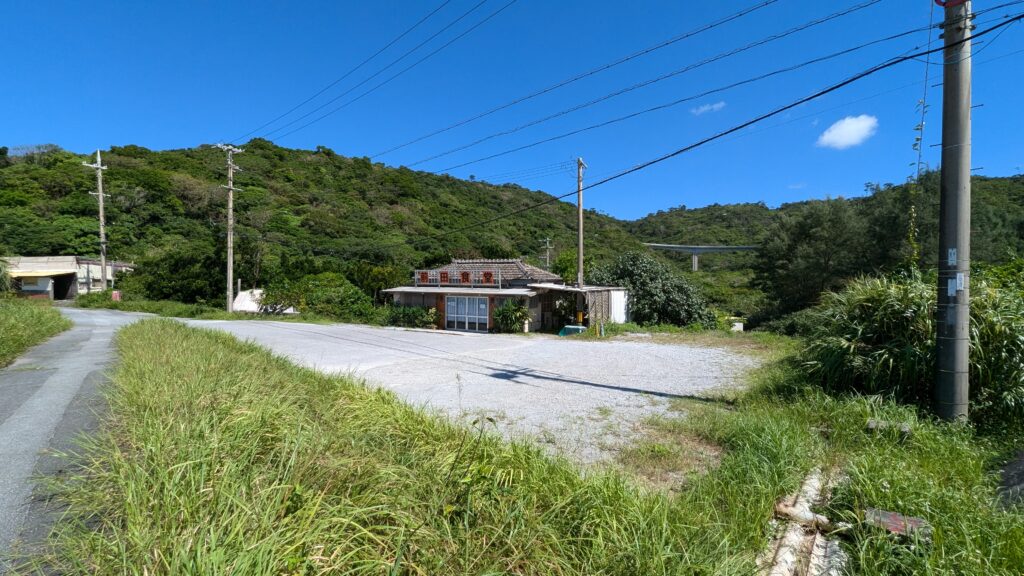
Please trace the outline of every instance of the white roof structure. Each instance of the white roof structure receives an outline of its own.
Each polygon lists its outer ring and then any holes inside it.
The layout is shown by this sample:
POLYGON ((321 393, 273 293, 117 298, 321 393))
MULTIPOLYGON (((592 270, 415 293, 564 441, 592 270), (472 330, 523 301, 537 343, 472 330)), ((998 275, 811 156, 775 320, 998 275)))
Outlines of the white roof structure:
POLYGON ((12 256, 4 259, 8 265, 8 273, 11 277, 18 278, 43 277, 77 273, 78 269, 77 256, 55 256, 33 257, 12 256))

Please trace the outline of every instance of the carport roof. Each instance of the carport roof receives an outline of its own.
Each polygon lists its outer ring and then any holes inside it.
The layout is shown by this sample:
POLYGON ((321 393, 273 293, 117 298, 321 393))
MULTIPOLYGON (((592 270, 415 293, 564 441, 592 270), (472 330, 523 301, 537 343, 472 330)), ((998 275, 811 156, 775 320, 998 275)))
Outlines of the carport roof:
POLYGON ((580 287, 571 285, 548 283, 532 283, 527 285, 531 288, 556 291, 581 293, 592 292, 598 292, 614 290, 625 290, 625 288, 620 287, 598 286, 586 286, 580 287))
POLYGON ((382 290, 383 292, 393 294, 407 293, 424 294, 441 294, 475 296, 520 296, 531 297, 537 295, 536 291, 524 288, 508 288, 504 289, 494 288, 475 288, 453 287, 421 286, 406 286, 382 290))
POLYGON ((9 275, 14 278, 24 278, 47 277, 58 276, 70 274, 77 274, 77 269, 59 269, 57 270, 10 270, 9 275))

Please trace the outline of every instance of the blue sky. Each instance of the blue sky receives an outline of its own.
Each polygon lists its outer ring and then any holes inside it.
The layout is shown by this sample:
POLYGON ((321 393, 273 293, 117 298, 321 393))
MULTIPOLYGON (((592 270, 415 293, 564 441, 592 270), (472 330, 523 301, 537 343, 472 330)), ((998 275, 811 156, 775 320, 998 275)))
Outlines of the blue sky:
MULTIPOLYGON (((443 0, 391 2, 51 2, 7 0, 0 28, 7 48, 0 94, 0 146, 54 143, 78 153, 127 143, 165 150, 231 140, 272 119, 339 77, 435 8, 443 0)), ((309 149, 321 144, 349 156, 372 155, 754 5, 762 0, 705 2, 647 1, 631 2, 518 0, 481 26, 375 92, 307 128, 282 136, 303 121, 268 137, 282 146, 309 149)), ((715 143, 588 192, 586 205, 624 219, 675 206, 764 201, 770 205, 810 198, 860 195, 866 182, 901 182, 912 172, 915 105, 922 96, 925 64, 911 61, 715 143)), ((511 172, 522 185, 559 194, 575 189, 575 171, 556 166, 581 155, 589 165, 588 182, 723 130, 929 41, 924 31, 822 63, 498 158, 450 170, 453 175, 498 181, 511 172)), ((858 12, 538 125, 414 167, 436 171, 873 40, 926 26, 932 0, 884 0, 858 12)), ((406 165, 654 77, 859 3, 855 1, 778 0, 737 20, 469 124, 375 159, 391 165, 406 165)), ((974 100, 974 164, 979 174, 1006 175, 1024 172, 1024 120, 1019 108, 1024 44, 1024 23, 975 48, 974 100)), ((354 86, 477 4, 481 0, 453 0, 401 41, 306 107, 256 135, 261 135, 354 86)), ((405 67, 505 5, 509 0, 490 0, 415 53, 335 104, 341 104, 405 67)), ((941 87, 930 88, 924 159, 937 166, 940 131, 941 87)), ((978 28, 1000 15, 1024 11, 1024 3, 982 15, 978 28)), ((941 82, 941 66, 932 66, 929 84, 941 82)), ((975 12, 1005 1, 974 2, 975 12)))

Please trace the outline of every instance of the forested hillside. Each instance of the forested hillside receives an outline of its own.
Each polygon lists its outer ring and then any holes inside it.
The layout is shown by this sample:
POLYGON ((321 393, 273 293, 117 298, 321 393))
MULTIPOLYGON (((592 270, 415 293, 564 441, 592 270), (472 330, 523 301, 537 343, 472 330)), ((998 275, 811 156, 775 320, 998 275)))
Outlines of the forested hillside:
MULTIPOLYGON (((836 289, 855 276, 883 274, 913 265, 923 270, 935 269, 938 248, 939 172, 928 172, 919 182, 899 185, 867 185, 866 195, 851 199, 829 199, 787 204, 773 210, 762 204, 714 205, 696 209, 681 207, 656 213, 626 225, 641 241, 692 244, 759 245, 759 252, 702 256, 701 266, 706 272, 696 275, 714 302, 735 312, 748 314, 755 311, 771 316, 798 310, 814 303, 823 290, 836 289)), ((972 182, 972 260, 978 266, 1007 261, 1012 255, 1024 253, 1024 175, 1005 178, 973 177, 972 182)))
MULTIPOLYGON (((539 264, 544 237, 553 239, 555 267, 574 266, 575 207, 558 201, 490 222, 496 216, 551 199, 550 195, 509 184, 495 185, 370 163, 366 158, 345 158, 322 146, 313 151, 286 149, 256 138, 235 158, 242 171, 236 174, 236 275, 247 288, 323 272, 340 272, 371 295, 383 287, 407 281, 411 268, 438 264, 452 257, 525 257, 539 264)), ((854 276, 889 272, 915 263, 926 270, 934 266, 937 248, 938 173, 927 173, 918 184, 869 186, 865 197, 790 203, 774 209, 762 204, 713 205, 696 209, 674 208, 634 221, 621 221, 589 210, 586 215, 588 262, 598 265, 625 251, 642 249, 641 242, 759 245, 760 252, 702 256, 700 274, 689 273, 689 257, 664 253, 658 258, 678 262, 677 270, 696 283, 723 313, 774 316, 813 304, 822 290, 837 288, 854 276)), ((226 204, 224 152, 212 146, 158 152, 125 145, 103 152, 110 258, 136 262, 149 280, 146 297, 190 301, 217 301, 222 297, 226 204)), ((95 174, 81 164, 93 158, 47 145, 10 154, 0 147, 0 254, 97 254, 95 174)), ((1024 177, 973 178, 973 257, 978 264, 997 262, 1024 251, 1024 177)))
MULTIPOLYGON (((234 183, 243 190, 236 195, 236 275, 245 286, 265 285, 282 275, 295 278, 311 273, 330 271, 376 276, 379 283, 405 282, 412 267, 437 264, 453 257, 527 257, 538 263, 545 238, 551 238, 556 254, 575 245, 575 207, 559 201, 483 225, 497 215, 552 199, 549 195, 512 185, 499 186, 374 164, 363 158, 345 158, 322 146, 313 151, 285 149, 259 139, 249 142, 235 160, 241 169, 234 183)), ((178 286, 177 298, 213 300, 220 297, 226 224, 225 155, 212 146, 155 152, 133 145, 103 151, 109 243, 108 255, 114 259, 134 261, 178 286)), ((98 250, 94 172, 81 165, 93 158, 46 146, 0 160, 0 251, 25 255, 60 254, 94 255, 98 250)), ((591 257, 600 261, 619 251, 641 247, 618 220, 588 210, 585 220, 591 257)), ((170 297, 176 294, 155 294, 151 297, 170 297)))

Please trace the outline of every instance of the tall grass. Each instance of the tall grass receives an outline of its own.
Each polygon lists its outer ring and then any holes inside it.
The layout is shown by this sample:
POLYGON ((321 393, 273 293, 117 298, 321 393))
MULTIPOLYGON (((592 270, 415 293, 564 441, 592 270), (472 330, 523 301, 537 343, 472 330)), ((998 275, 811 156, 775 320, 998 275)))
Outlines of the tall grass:
MULTIPOLYGON (((804 354, 806 370, 827 389, 886 395, 899 401, 929 408, 935 376, 935 287, 918 276, 862 279, 853 282, 840 292, 827 294, 814 314, 818 324, 810 337, 804 354)), ((986 430, 995 432, 1024 430, 1024 300, 1017 291, 992 287, 982 279, 973 285, 971 298, 970 395, 973 421, 986 430)))
MULTIPOLYGON (((921 416, 916 408, 876 396, 830 395, 808 381, 792 358, 772 364, 761 372, 757 388, 739 400, 736 411, 716 412, 726 430, 736 425, 732 420, 774 422, 776 427, 789 426, 817 437, 816 451, 811 453, 817 466, 839 469, 842 478, 823 512, 833 521, 851 524, 837 536, 850 557, 847 573, 868 575, 919 574, 1017 575, 1024 566, 1024 507, 1008 505, 1000 499, 998 469, 1004 454, 1015 447, 1013 440, 978 435, 969 424, 945 423, 921 416), (897 538, 864 523, 864 511, 868 506, 926 519, 934 531, 930 542, 897 538), (876 434, 865 429, 865 423, 871 418, 909 424, 913 434, 905 440, 896 429, 876 434)), ((792 452, 807 454, 805 450, 794 448, 792 452)))
POLYGON ((71 323, 47 302, 0 296, 0 367, 6 366, 25 350, 70 327, 71 323))
POLYGON ((307 370, 223 334, 192 329, 170 321, 152 319, 123 329, 118 338, 121 360, 109 392, 110 411, 101 433, 84 446, 79 469, 62 481, 57 492, 70 508, 40 569, 73 574, 223 574, 622 574, 750 573, 764 543, 774 500, 797 485, 818 440, 801 425, 749 417, 735 422, 708 415, 707 435, 728 448, 719 468, 696 479, 677 497, 645 491, 618 475, 601 471, 582 476, 571 464, 544 456, 538 449, 453 425, 400 402, 392 394, 307 370))

